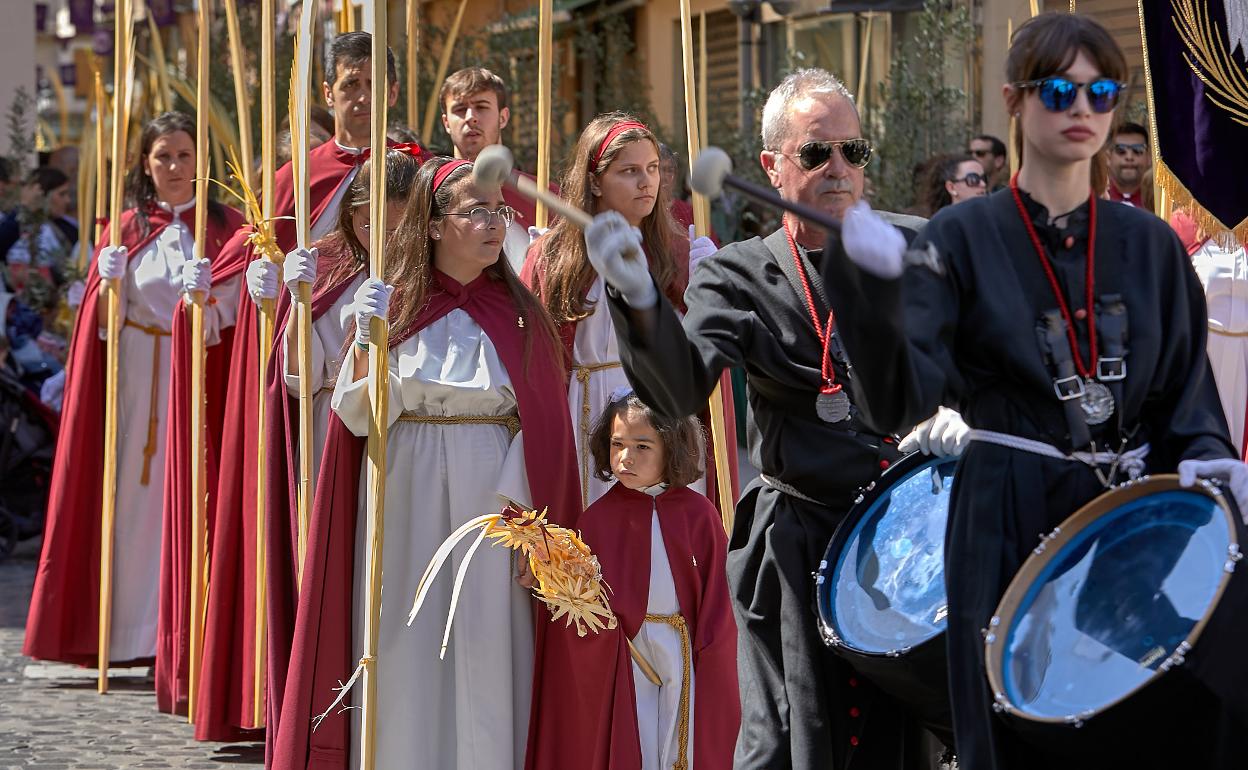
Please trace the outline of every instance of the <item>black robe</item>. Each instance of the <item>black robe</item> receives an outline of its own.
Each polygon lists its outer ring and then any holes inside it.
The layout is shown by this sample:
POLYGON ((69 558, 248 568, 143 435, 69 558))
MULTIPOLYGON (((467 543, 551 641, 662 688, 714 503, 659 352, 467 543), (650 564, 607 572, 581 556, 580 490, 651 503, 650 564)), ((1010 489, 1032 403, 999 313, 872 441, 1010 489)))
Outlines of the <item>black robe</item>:
MULTIPOLYGON (((836 425, 819 421, 813 408, 821 383, 821 348, 804 300, 785 273, 793 264, 783 229, 768 237, 730 245, 700 264, 685 295, 688 311, 682 322, 663 296, 656 312, 635 315, 614 292, 607 292, 624 368, 639 397, 664 415, 683 416, 700 412, 724 368, 743 366, 747 377, 749 405, 748 435, 751 461, 764 474, 820 503, 782 492, 756 480, 739 499, 727 560, 727 571, 739 635, 738 662, 742 703, 742 722, 734 767, 809 770, 931 767, 933 752, 922 747, 919 728, 890 700, 875 690, 821 642, 817 628, 813 577, 834 530, 849 509, 858 490, 875 479, 898 456, 895 437, 872 432, 855 419, 836 425)), ((807 269, 824 320, 828 306, 815 264, 807 269)), ((846 382, 846 366, 836 362, 836 380, 846 382)), ((913 217, 897 219, 902 225, 922 223, 913 217)))
MULTIPOLYGON (((898 430, 931 413, 940 403, 958 409, 972 427, 1041 440, 1067 452, 1075 448, 1036 331, 1038 318, 1058 305, 1009 189, 941 211, 913 244, 910 263, 901 280, 880 280, 860 270, 841 252, 822 263, 846 347, 857 369, 853 389, 870 423, 884 430, 898 430), (920 255, 943 266, 943 273, 917 262, 920 255)), ((1044 534, 1105 489, 1088 466, 974 441, 963 454, 952 493, 945 570, 949 606, 948 651, 957 748, 963 770, 1006 770, 1080 766, 1024 745, 994 716, 983 665, 982 633, 1010 579, 1044 534)), ((1116 415, 1090 432, 1098 448, 1118 449, 1121 435, 1131 434, 1128 449, 1149 441, 1148 472, 1173 472, 1180 459, 1235 458, 1206 354, 1206 311, 1202 289, 1181 245, 1166 223, 1146 212, 1103 200, 1096 200, 1095 296, 1120 294, 1128 312, 1126 379, 1118 389, 1116 415)), ((1207 733, 1197 736, 1197 726, 1219 722, 1218 713, 1191 707, 1166 716, 1149 738, 1114 747, 1125 766, 1222 767, 1207 733), (1128 750, 1143 752, 1134 762, 1125 759, 1128 750)), ((1026 206, 1052 259, 1053 268, 1072 313, 1085 305, 1088 203, 1071 213, 1063 231, 1051 224, 1044 207, 1026 198, 1026 206)), ((1083 361, 1089 360, 1086 322, 1075 320, 1083 361)), ((1097 327, 1104 357, 1104 327, 1097 327)))

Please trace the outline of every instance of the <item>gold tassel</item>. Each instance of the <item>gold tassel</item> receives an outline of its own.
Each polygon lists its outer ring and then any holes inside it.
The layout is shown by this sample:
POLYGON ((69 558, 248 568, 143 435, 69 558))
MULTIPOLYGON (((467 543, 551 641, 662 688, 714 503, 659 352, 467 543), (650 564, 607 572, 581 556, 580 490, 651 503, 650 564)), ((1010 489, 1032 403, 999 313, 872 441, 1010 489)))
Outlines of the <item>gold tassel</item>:
POLYGON ((1154 176, 1156 183, 1164 192, 1171 209, 1183 209, 1206 235, 1224 248, 1233 249, 1240 244, 1248 243, 1248 218, 1228 226, 1201 205, 1163 161, 1154 167, 1154 176))

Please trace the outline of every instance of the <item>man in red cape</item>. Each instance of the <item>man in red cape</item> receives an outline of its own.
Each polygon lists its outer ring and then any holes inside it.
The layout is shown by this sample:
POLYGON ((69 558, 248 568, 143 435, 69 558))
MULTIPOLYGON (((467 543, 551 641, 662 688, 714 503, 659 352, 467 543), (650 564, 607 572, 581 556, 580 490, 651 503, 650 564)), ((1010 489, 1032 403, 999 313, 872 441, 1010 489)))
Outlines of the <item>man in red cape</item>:
MULTIPOLYGON (((353 584, 359 481, 365 440, 352 435, 336 417, 332 417, 320 468, 293 633, 293 641, 278 733, 271 745, 266 764, 274 770, 345 770, 348 766, 350 735, 349 719, 335 714, 313 733, 310 718, 330 705, 339 682, 349 677, 356 664, 352 658, 353 584)), ((539 351, 540 337, 531 334, 526 362, 526 330, 517 327, 514 303, 504 285, 487 273, 464 286, 434 270, 432 294, 411 328, 390 338, 391 348, 458 307, 467 312, 489 337, 508 371, 526 375, 512 377, 524 439, 527 474, 535 505, 548 508, 550 522, 573 528, 582 510, 571 424, 563 398, 562 372, 557 365, 536 366, 539 354, 557 361, 556 351, 539 351)), ((534 703, 539 692, 556 687, 563 669, 537 659, 534 672, 534 703)), ((542 650, 544 633, 552 627, 540 610, 536 631, 537 650, 542 650)))
POLYGON ((636 770, 642 767, 633 667, 627 641, 636 637, 648 610, 653 505, 657 510, 680 609, 688 627, 693 675, 692 770, 718 770, 730 768, 741 716, 736 667, 736 629, 728 599, 725 569, 727 541, 717 512, 705 497, 683 486, 654 496, 616 484, 585 513, 580 522, 582 539, 596 555, 611 590, 610 601, 620 626, 582 637, 561 622, 553 623, 539 654, 547 665, 562 672, 539 697, 535 691, 526 770, 636 770))
MULTIPOLYGON (((93 268, 87 276, 84 298, 77 317, 63 399, 62 424, 71 427, 59 436, 54 462, 43 547, 34 586, 23 653, 33 658, 95 666, 98 657, 101 493, 103 481, 105 344, 97 333, 97 312, 101 280, 93 268)), ((127 247, 129 258, 134 258, 174 220, 171 211, 153 205, 147 210, 151 230, 144 237, 134 209, 125 211, 121 217, 121 245, 127 247)), ((241 222, 236 212, 229 208, 223 221, 210 216, 204 256, 212 261, 214 272, 224 272, 221 245, 241 222)), ((115 543, 114 559, 125 559, 127 543, 115 543)), ((180 214, 187 227, 194 227, 194 208, 180 214)), ((111 243, 108 227, 100 238, 100 246, 111 243)))
MULTIPOLYGON (((238 740, 249 737, 248 728, 259 728, 254 719, 257 476, 259 471, 257 405, 260 398, 257 307, 244 286, 241 291, 234 347, 225 399, 225 425, 221 445, 222 462, 217 483, 207 622, 196 724, 197 740, 238 740)), ((325 97, 335 116, 335 137, 310 151, 308 171, 313 240, 334 228, 341 199, 359 167, 368 156, 371 119, 371 35, 362 31, 340 35, 332 42, 325 69, 334 79, 322 85, 325 97)), ((289 162, 275 173, 272 228, 278 249, 284 254, 296 248, 293 169, 289 162)), ((244 254, 247 262, 259 256, 248 241, 251 228, 238 232, 227 248, 244 254)), ((397 102, 398 80, 392 52, 388 51, 389 104, 397 102)), ((269 646, 269 666, 279 661, 284 669, 286 648, 269 646)), ((267 533, 287 525, 269 514, 267 533)), ((294 600, 269 591, 267 599, 278 603, 294 600)), ((293 580, 278 582, 293 590, 293 580)), ((268 565, 270 573, 279 565, 268 565)))

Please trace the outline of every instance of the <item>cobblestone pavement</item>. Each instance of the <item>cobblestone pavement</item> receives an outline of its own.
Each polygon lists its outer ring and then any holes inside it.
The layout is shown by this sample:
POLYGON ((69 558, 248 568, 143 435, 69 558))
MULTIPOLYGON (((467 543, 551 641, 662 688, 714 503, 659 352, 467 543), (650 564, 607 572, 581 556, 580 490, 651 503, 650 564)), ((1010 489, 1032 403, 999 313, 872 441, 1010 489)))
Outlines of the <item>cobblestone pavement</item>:
POLYGON ((21 655, 25 619, 38 555, 38 542, 27 542, 9 559, 0 563, 0 770, 39 768, 43 770, 112 770, 116 768, 263 768, 263 745, 258 743, 225 744, 196 742, 185 719, 156 711, 152 680, 145 669, 125 669, 112 681, 108 696, 97 695, 95 670, 35 662, 21 655))

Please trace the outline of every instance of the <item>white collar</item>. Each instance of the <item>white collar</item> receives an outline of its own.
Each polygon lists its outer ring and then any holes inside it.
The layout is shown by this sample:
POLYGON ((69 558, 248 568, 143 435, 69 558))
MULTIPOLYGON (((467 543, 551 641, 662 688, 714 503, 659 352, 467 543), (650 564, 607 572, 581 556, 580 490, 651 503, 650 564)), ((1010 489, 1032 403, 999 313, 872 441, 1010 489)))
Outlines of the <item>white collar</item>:
POLYGON ((334 137, 334 142, 340 150, 349 154, 356 155, 363 153, 366 148, 355 148, 346 146, 341 143, 334 137))
POLYGON ((196 199, 193 195, 187 202, 174 206, 162 201, 158 201, 158 206, 163 209, 172 213, 176 217, 184 212, 194 208, 196 199))
POLYGON ((668 490, 668 483, 661 482, 636 491, 642 492, 656 498, 668 490))

